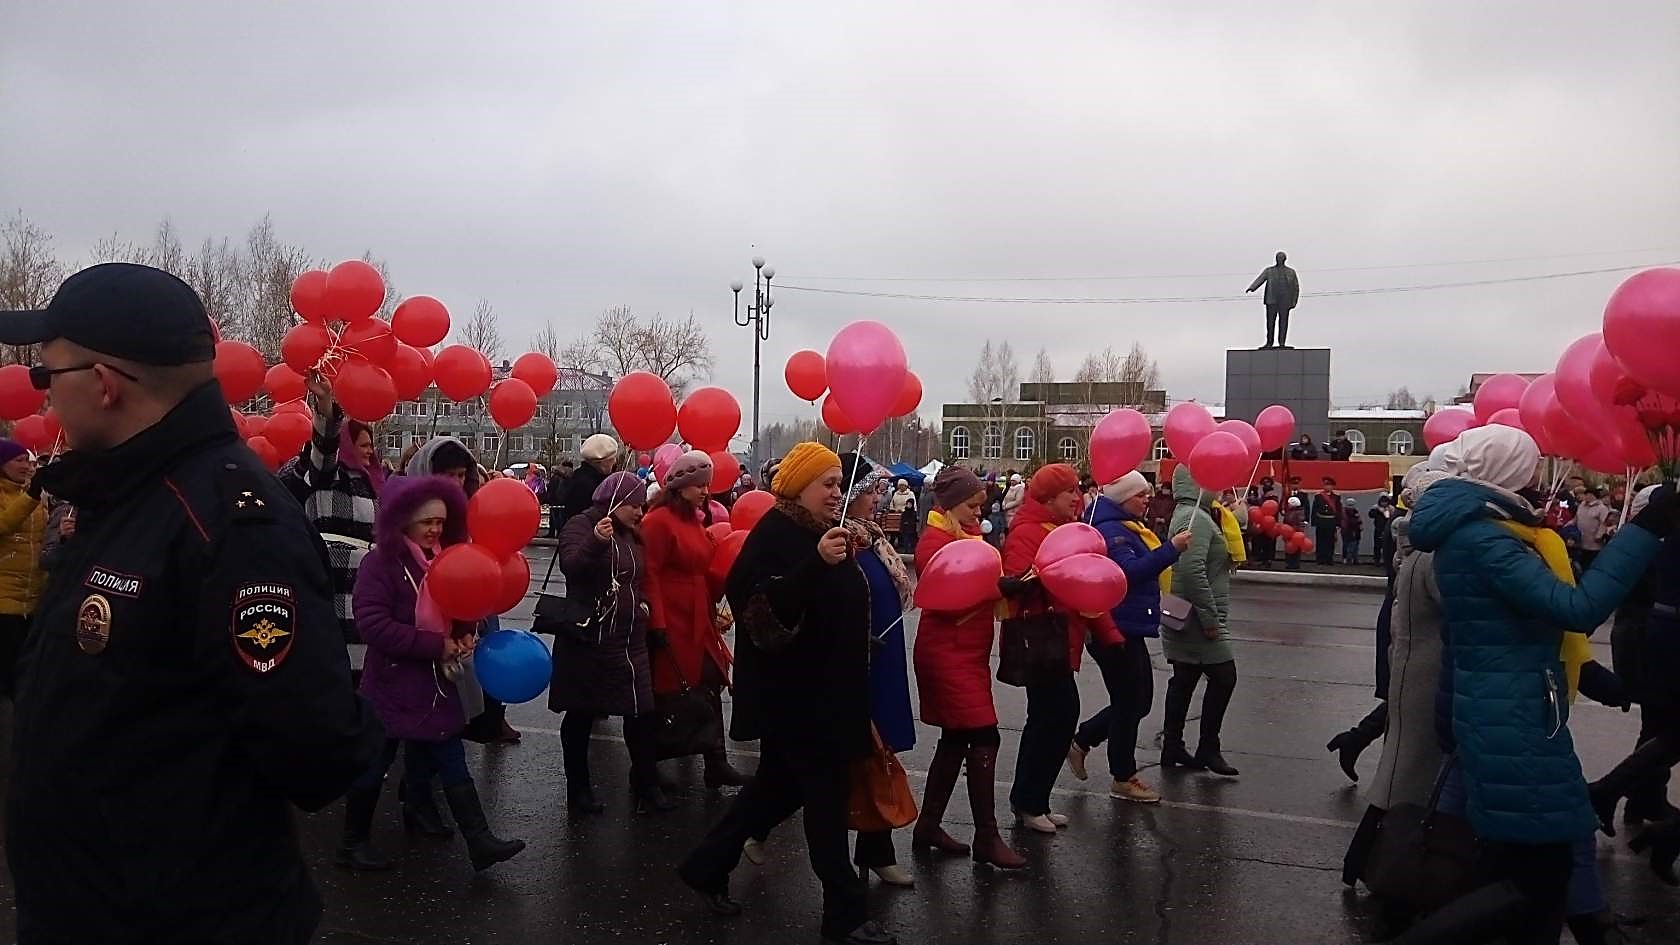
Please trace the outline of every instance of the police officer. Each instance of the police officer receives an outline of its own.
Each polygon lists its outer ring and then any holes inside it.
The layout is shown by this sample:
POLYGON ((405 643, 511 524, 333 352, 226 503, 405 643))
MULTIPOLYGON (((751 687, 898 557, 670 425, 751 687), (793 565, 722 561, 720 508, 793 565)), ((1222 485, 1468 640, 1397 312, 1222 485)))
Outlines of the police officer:
POLYGON ((240 441, 213 371, 213 328, 195 291, 166 271, 110 262, 68 277, 44 311, 0 312, 0 343, 43 344, 30 380, 50 392, 70 452, 41 470, 32 484, 77 508, 77 532, 64 546, 22 655, 7 836, 21 943, 304 943, 311 938, 322 907, 299 852, 290 806, 316 811, 341 795, 378 755, 384 733, 350 684, 347 657, 335 621, 322 544, 294 501, 240 441))

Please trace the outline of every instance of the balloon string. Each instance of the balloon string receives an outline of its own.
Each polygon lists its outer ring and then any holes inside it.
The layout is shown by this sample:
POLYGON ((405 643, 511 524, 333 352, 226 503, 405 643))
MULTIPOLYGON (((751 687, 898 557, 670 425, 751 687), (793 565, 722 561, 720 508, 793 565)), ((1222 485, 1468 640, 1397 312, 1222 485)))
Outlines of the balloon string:
POLYGON ((1624 502, 1618 524, 1625 525, 1629 515, 1634 492, 1635 477, 1638 471, 1635 466, 1627 465, 1624 480, 1624 502))

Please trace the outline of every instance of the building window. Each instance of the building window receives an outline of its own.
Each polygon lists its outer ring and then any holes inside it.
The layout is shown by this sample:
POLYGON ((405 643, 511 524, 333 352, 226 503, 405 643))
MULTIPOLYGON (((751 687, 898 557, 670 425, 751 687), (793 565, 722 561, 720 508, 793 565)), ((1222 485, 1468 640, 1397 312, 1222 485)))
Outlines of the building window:
POLYGON ((1356 429, 1347 429, 1344 434, 1352 446, 1352 453, 1363 455, 1366 451, 1366 442, 1364 434, 1360 431, 1356 429))
POLYGON ((485 455, 485 459, 495 460, 495 454, 500 448, 500 434, 484 434, 482 437, 482 451, 485 455))
POLYGON ((395 450, 400 450, 403 446, 401 433, 387 433, 384 438, 384 445, 386 449, 395 450))
POLYGON ((1022 427, 1017 430, 1015 438, 1015 460, 1024 462, 1032 460, 1035 454, 1036 440, 1034 432, 1030 428, 1022 427))
POLYGON ((983 432, 983 448, 982 455, 984 459, 995 460, 1002 458, 1003 433, 1000 427, 995 425, 988 425, 983 432))
POLYGON ((968 459, 970 455, 970 436, 968 431, 964 426, 953 427, 950 433, 950 440, 951 454, 954 459, 968 459))
POLYGON ((567 435, 562 437, 557 437, 555 441, 557 447, 557 451, 563 453, 572 453, 577 451, 578 447, 576 437, 571 435, 567 435))
POLYGON ((1388 436, 1387 444, 1389 454, 1403 456, 1411 455, 1414 448, 1414 439, 1412 434, 1405 430, 1396 430, 1388 436))
POLYGON ((1066 462, 1076 462, 1079 458, 1079 449, 1077 441, 1071 437, 1063 437, 1059 442, 1058 447, 1060 458, 1066 462))
POLYGON ((470 400, 460 403, 460 415, 464 417, 477 417, 479 413, 478 405, 477 401, 470 400))
POLYGON ((1163 460, 1168 458, 1172 455, 1163 436, 1154 442, 1152 453, 1152 458, 1157 461, 1163 460))
POLYGON ((405 415, 405 403, 400 401, 393 405, 393 406, 390 416, 396 417, 405 415))
POLYGON ((426 417, 430 416, 431 410, 431 402, 422 400, 413 403, 413 415, 417 417, 426 417))
POLYGON ((575 419, 576 413, 576 404, 566 400, 559 405, 560 419, 569 420, 575 419))
POLYGON ((439 417, 449 417, 454 415, 454 404, 450 402, 441 400, 436 402, 436 415, 439 417))

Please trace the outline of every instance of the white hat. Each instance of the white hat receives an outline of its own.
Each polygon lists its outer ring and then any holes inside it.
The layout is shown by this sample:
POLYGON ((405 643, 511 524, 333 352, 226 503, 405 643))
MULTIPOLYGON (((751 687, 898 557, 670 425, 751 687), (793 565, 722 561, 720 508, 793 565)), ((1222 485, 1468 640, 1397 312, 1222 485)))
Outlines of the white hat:
POLYGON ((1018 484, 1023 482, 1023 478, 1019 473, 1010 475, 1010 482, 1013 484, 1018 484))
POLYGON ((1101 491, 1103 496, 1112 502, 1120 504, 1138 495, 1148 493, 1150 489, 1150 484, 1142 474, 1134 470, 1112 482, 1102 487, 1101 491))
POLYGON ((1288 508, 1299 508, 1302 506, 1302 502, 1298 496, 1290 496, 1288 500, 1288 508))
POLYGON ((580 452, 581 457, 587 461, 600 461, 615 458, 618 452, 618 443, 614 438, 606 434, 596 434, 589 437, 583 442, 580 452))

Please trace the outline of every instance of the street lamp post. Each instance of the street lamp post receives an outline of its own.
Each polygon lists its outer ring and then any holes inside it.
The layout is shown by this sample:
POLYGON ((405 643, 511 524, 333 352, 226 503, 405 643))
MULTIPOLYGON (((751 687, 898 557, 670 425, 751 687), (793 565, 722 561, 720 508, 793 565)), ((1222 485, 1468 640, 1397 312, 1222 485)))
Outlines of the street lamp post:
POLYGON ((734 322, 741 327, 752 327, 754 332, 753 397, 753 422, 750 455, 751 466, 755 474, 762 464, 760 453, 760 400, 761 344, 768 339, 770 330, 770 317, 773 301, 770 295, 770 287, 775 271, 773 267, 766 267, 764 257, 753 257, 752 262, 755 269, 754 293, 743 315, 740 295, 745 285, 737 279, 729 284, 734 295, 734 322))

